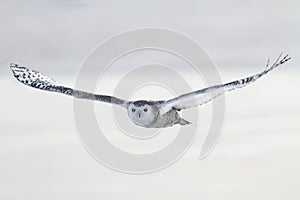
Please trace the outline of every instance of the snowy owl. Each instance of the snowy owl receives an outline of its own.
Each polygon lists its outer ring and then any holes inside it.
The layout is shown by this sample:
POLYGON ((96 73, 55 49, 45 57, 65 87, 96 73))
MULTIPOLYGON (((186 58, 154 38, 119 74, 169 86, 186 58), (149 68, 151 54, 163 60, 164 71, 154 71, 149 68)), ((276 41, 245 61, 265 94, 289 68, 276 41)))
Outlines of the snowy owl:
POLYGON ((36 71, 28 69, 29 68, 19 66, 13 63, 9 65, 13 73, 17 80, 24 84, 38 89, 60 93, 75 97, 75 98, 93 100, 117 105, 127 109, 128 116, 133 123, 139 126, 147 128, 159 128, 170 127, 177 124, 180 125, 187 125, 192 123, 180 117, 178 112, 181 110, 204 104, 223 94, 224 92, 243 87, 255 81, 275 68, 290 60, 289 55, 282 57, 282 53, 277 59, 272 66, 269 66, 269 59, 265 69, 265 70, 252 76, 220 85, 213 86, 187 93, 172 99, 159 101, 140 100, 134 101, 128 101, 120 99, 116 97, 104 95, 94 94, 69 88, 56 82, 52 79, 36 71))

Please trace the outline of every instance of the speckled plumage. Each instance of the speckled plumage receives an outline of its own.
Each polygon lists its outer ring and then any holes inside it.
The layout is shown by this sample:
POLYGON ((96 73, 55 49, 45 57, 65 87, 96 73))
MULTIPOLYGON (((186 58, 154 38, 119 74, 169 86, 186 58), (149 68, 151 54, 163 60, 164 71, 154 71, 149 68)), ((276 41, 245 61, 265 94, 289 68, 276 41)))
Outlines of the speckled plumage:
POLYGON ((72 96, 76 98, 83 99, 93 100, 118 105, 127 109, 128 116, 134 124, 147 128, 159 128, 170 127, 177 124, 182 125, 191 124, 186 119, 181 118, 178 112, 181 110, 204 104, 221 95, 225 92, 228 91, 243 87, 255 81, 275 68, 290 60, 290 57, 287 55, 282 58, 282 53, 270 68, 269 65, 269 60, 264 71, 249 77, 223 84, 210 87, 184 94, 175 98, 164 101, 148 101, 146 100, 130 101, 123 100, 112 96, 95 94, 72 89, 73 88, 66 87, 50 78, 38 72, 25 67, 21 67, 13 63, 10 66, 13 73, 17 80, 24 84, 38 89, 60 93, 72 96))

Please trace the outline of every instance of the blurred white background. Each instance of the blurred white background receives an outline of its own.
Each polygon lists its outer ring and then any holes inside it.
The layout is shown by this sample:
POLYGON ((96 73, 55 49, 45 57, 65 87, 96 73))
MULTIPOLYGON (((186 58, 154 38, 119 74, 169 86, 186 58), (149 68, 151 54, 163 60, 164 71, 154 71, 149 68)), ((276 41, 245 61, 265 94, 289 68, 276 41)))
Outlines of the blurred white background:
MULTIPOLYGON (((299 12, 300 2, 295 0, 275 1, 266 0, 244 1, 231 0, 227 1, 119 1, 39 0, 18 1, 0 0, 0 88, 1 92, 0 117, 0 199, 52 199, 201 199, 299 199, 300 157, 300 109, 299 72, 298 59, 300 52, 300 16, 299 12), (17 62, 38 70, 68 85, 73 85, 81 64, 91 50, 98 44, 112 35, 134 28, 151 26, 173 29, 181 32, 193 38, 205 48, 212 59, 216 64, 224 82, 253 74, 263 69, 268 57, 275 58, 281 51, 290 53, 293 59, 263 79, 248 87, 226 95, 226 121, 221 139, 212 154, 204 160, 199 161, 197 157, 201 146, 201 135, 184 157, 169 168, 156 173, 138 176, 119 173, 102 166, 89 155, 81 145, 74 126, 72 99, 64 96, 37 91, 21 85, 13 78, 9 68, 9 62, 17 62)), ((209 112, 208 106, 198 109, 203 116, 209 112)))

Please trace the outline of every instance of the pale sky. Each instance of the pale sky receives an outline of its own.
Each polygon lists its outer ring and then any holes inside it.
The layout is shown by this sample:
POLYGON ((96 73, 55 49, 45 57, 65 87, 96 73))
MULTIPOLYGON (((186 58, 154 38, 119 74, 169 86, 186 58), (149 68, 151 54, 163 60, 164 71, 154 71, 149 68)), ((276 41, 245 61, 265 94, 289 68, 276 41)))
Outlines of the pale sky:
POLYGON ((276 57, 281 51, 291 53, 293 58, 300 54, 299 40, 300 26, 299 1, 295 0, 281 1, 246 1, 242 2, 233 0, 227 1, 214 1, 210 3, 206 1, 187 1, 183 4, 178 1, 123 1, 71 1, 67 0, 61 1, 39 1, 35 0, 27 1, 15 1, 1 0, 0 5, 0 76, 8 73, 7 67, 9 62, 15 62, 26 65, 35 66, 46 71, 51 69, 58 73, 66 72, 75 74, 82 61, 95 46, 109 37, 120 32, 139 27, 159 27, 173 29, 191 37, 203 46, 219 67, 224 68, 239 67, 242 63, 244 67, 248 67, 260 64, 268 57, 276 57))

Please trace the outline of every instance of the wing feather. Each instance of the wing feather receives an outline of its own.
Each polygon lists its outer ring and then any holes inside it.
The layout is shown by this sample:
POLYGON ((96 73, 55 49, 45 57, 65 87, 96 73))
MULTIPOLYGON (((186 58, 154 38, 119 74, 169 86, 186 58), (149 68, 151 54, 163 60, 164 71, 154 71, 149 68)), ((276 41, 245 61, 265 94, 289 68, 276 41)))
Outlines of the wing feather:
POLYGON ((92 100, 119 105, 123 107, 127 107, 128 106, 128 102, 124 100, 111 96, 95 94, 90 93, 72 89, 73 88, 66 87, 58 83, 52 79, 36 71, 28 69, 29 68, 18 66, 17 64, 11 63, 10 66, 11 69, 15 78, 20 82, 28 86, 43 90, 60 93, 72 96, 76 98, 92 100))
POLYGON ((269 67, 269 59, 265 70, 255 75, 245 78, 227 83, 226 84, 213 86, 192 92, 184 94, 175 98, 165 101, 161 106, 160 113, 163 114, 169 111, 169 110, 174 109, 178 110, 185 109, 204 104, 223 94, 225 92, 234 90, 238 88, 241 88, 255 81, 275 68, 283 64, 289 60, 291 59, 288 54, 281 59, 280 59, 282 55, 281 53, 280 55, 271 67, 269 67))

